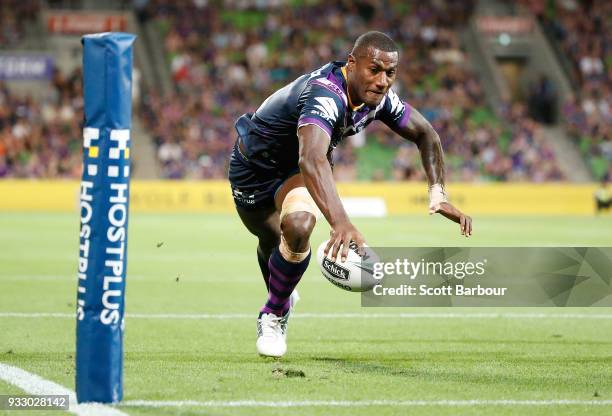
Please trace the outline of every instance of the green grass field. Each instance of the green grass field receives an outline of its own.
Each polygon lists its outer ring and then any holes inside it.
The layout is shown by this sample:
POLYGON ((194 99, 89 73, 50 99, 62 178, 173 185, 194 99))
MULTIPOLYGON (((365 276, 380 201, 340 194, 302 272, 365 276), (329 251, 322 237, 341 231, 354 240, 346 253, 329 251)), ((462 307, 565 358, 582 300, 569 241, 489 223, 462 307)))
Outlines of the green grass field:
MULTIPOLYGON (((288 354, 280 361, 260 359, 255 352, 255 317, 266 296, 255 258, 255 243, 234 215, 132 215, 130 219, 126 306, 124 401, 197 401, 180 407, 118 406, 129 415, 281 415, 290 414, 340 415, 399 414, 424 415, 612 415, 612 322, 612 308, 549 309, 361 308, 359 295, 342 291, 325 281, 313 262, 299 287, 302 299, 290 324, 288 354), (324 404, 280 408, 248 405, 247 400, 283 403, 305 401, 343 401, 342 405, 324 404), (174 319, 146 316, 153 314, 212 314, 206 319, 174 319), (364 313, 363 317, 317 317, 316 313, 364 313), (563 400, 608 401, 604 405, 562 403, 563 400), (398 312, 429 313, 425 317, 399 318, 398 312), (552 401, 550 405, 521 403, 512 405, 513 401, 552 401), (473 317, 482 312, 501 313, 499 317, 473 317), (527 318, 503 315, 507 313, 530 314, 527 318), (242 406, 230 407, 228 401, 240 401, 242 406), (536 316, 533 312, 550 314, 550 318, 536 316), (367 316, 372 313, 392 315, 387 317, 367 316), (558 316, 569 312, 579 317, 558 316), (230 313, 233 319, 218 319, 230 313), (435 317, 432 313, 453 314, 435 317)), ((16 366, 74 390, 75 319, 68 316, 14 317, 7 312, 71 314, 75 311, 78 217, 65 214, 1 214, 0 222, 0 363, 16 366)), ((475 218, 473 238, 460 237, 458 227, 442 218, 424 216, 354 220, 371 246, 612 246, 612 217, 475 218)), ((316 246, 329 234, 323 221, 317 227, 312 243, 316 246)), ((0 381, 0 394, 21 393, 16 387, 0 381)), ((68 414, 54 410, 51 415, 68 414)))

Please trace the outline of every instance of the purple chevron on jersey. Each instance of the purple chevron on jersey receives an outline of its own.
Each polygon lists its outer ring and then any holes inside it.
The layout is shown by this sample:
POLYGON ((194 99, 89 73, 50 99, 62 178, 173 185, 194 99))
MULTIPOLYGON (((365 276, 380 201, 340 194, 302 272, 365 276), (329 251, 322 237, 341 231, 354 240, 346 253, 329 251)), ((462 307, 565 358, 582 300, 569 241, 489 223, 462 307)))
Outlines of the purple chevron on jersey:
POLYGON ((343 99, 344 104, 347 105, 348 102, 346 94, 342 88, 342 84, 330 73, 329 79, 323 78, 315 79, 312 83, 320 85, 327 89, 336 94, 343 99))

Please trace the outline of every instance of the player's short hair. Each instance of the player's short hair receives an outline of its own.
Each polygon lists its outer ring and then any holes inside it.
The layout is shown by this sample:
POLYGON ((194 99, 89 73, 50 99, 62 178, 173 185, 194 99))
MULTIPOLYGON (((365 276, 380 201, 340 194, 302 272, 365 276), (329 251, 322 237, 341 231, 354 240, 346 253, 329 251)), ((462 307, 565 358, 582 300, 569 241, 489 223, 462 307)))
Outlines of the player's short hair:
POLYGON ((359 56, 366 55, 369 47, 372 47, 384 52, 400 52, 396 44, 389 36, 382 32, 376 31, 369 31, 359 36, 355 42, 351 54, 356 57, 359 56))

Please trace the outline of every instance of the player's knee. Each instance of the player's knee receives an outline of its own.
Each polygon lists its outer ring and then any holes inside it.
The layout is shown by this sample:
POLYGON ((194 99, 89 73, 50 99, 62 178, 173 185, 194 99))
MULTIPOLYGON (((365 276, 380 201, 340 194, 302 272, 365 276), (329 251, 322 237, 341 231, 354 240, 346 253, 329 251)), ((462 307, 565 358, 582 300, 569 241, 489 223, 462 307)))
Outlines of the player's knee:
POLYGON ((282 204, 281 221, 281 231, 288 250, 295 253, 302 253, 308 251, 309 238, 314 227, 319 210, 314 201, 305 187, 296 187, 287 193, 282 204))
POLYGON ((299 211, 285 215, 282 220, 281 225, 281 230, 290 250, 296 252, 301 252, 307 250, 310 236, 316 223, 316 218, 311 212, 299 211))

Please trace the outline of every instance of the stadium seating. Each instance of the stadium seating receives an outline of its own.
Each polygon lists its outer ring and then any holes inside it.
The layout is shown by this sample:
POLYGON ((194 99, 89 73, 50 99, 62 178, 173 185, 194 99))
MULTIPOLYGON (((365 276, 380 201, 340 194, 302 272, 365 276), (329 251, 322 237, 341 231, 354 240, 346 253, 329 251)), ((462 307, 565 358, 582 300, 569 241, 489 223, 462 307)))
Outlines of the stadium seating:
POLYGON ((594 177, 612 179, 612 132, 610 128, 612 117, 612 50, 611 52, 612 39, 609 16, 612 12, 612 2, 589 2, 571 1, 551 3, 550 7, 545 7, 542 0, 531 1, 526 2, 536 13, 549 34, 558 44, 559 49, 570 61, 569 74, 576 85, 576 97, 567 97, 563 110, 563 116, 569 132, 572 134, 591 168, 594 177))
POLYGON ((3 0, 0 4, 0 21, 2 25, 0 32, 0 48, 4 49, 16 46, 23 39, 27 25, 31 25, 35 21, 40 9, 40 2, 36 0, 3 0))
MULTIPOLYGON (((155 90, 148 90, 136 112, 157 144, 157 155, 164 178, 225 178, 227 157, 234 140, 233 122, 240 113, 251 111, 271 92, 303 73, 334 59, 343 59, 357 35, 372 27, 389 32, 401 46, 401 69, 395 89, 430 120, 442 138, 451 180, 476 181, 547 181, 564 179, 540 125, 530 119, 524 106, 516 103, 497 110, 489 108, 477 77, 459 41, 459 32, 472 13, 473 3, 445 1, 418 5, 392 0, 386 12, 361 4, 309 2, 229 2, 221 9, 214 2, 151 0, 138 15, 153 22, 164 36, 164 47, 172 74, 175 92, 165 95, 155 90)), ((79 176, 80 170, 80 74, 55 74, 53 94, 42 101, 19 97, 2 88, 0 147, 0 176, 23 177, 79 176)), ((542 7, 532 8, 546 23, 555 25, 563 50, 572 60, 580 88, 578 96, 567 100, 563 113, 569 131, 574 134, 596 177, 610 176, 610 73, 606 39, 597 16, 604 15, 610 6, 597 2, 588 11, 583 4, 569 1, 557 6, 556 15, 545 14, 542 7)), ((417 150, 377 123, 367 131, 367 136, 348 139, 335 152, 335 173, 338 180, 424 179, 417 150)), ((36 19, 39 2, 8 2, 3 2, 0 12, 5 47, 22 37, 24 25, 36 19)))
MULTIPOLYGON (((530 121, 522 109, 513 109, 506 120, 499 120, 487 106, 477 78, 469 68, 469 60, 462 51, 456 26, 466 23, 472 8, 472 2, 437 2, 438 6, 431 4, 410 5, 400 1, 391 1, 387 13, 365 6, 347 6, 346 2, 335 5, 320 3, 297 6, 280 6, 269 2, 264 9, 232 7, 220 9, 210 4, 186 2, 179 7, 175 2, 160 0, 149 3, 149 15, 164 33, 166 50, 177 93, 162 98, 153 93, 145 101, 142 114, 158 145, 158 154, 165 178, 224 178, 228 153, 233 143, 233 121, 241 113, 252 110, 275 89, 298 76, 331 60, 344 58, 351 47, 351 41, 368 28, 375 27, 391 34, 402 47, 400 74, 395 89, 432 122, 440 134, 449 159, 452 180, 555 180, 563 179, 552 153, 536 124, 530 121), (215 22, 204 26, 202 21, 215 22)), ((424 179, 417 152, 392 134, 383 126, 370 128, 367 140, 348 140, 336 152, 336 175, 340 180, 365 179, 424 179), (361 151, 358 145, 380 149, 388 164, 374 169, 370 151, 361 151)))
POLYGON ((20 97, 10 93, 5 84, 0 84, 0 178, 8 178, 33 177, 37 178, 80 177, 82 160, 81 154, 82 138, 81 128, 82 112, 82 90, 80 69, 64 77, 60 72, 56 71, 52 81, 52 93, 42 101, 27 97, 20 97))

